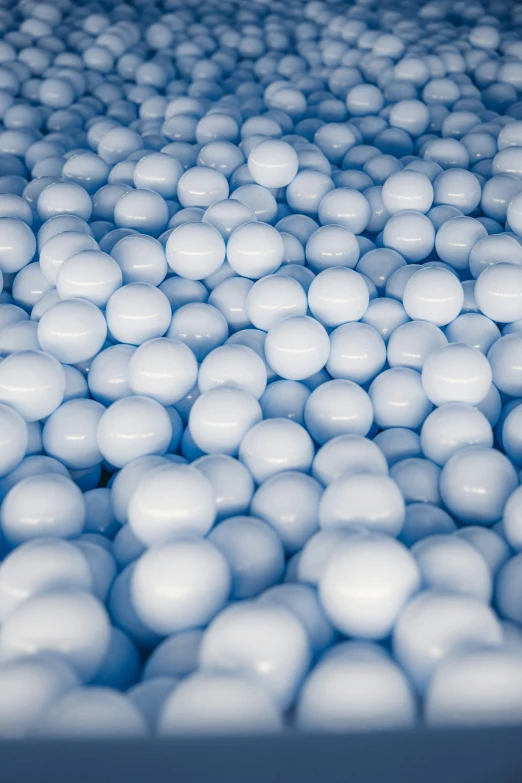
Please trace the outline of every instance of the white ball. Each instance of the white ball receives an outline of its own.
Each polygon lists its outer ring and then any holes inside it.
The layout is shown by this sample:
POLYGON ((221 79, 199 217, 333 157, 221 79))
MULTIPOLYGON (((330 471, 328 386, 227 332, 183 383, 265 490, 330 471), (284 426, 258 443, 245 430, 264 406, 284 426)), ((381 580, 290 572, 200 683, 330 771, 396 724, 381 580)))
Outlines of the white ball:
POLYGON ((320 272, 313 280, 308 291, 308 303, 311 311, 315 318, 327 327, 336 327, 347 322, 360 320, 368 308, 369 300, 369 294, 368 287, 363 277, 352 269, 334 267, 320 272))
POLYGON ((239 451, 239 458, 245 465, 257 483, 261 483, 271 476, 283 471, 292 470, 308 472, 311 466, 314 455, 314 447, 312 439, 306 430, 298 424, 288 419, 280 418, 272 418, 260 422, 252 427, 242 440, 239 451))
POLYGON ((395 367, 383 372, 374 379, 369 389, 369 396, 373 406, 375 424, 382 429, 394 427, 404 427, 412 429, 419 429, 432 409, 432 405, 425 392, 419 373, 407 367, 395 367))
POLYGON ((172 437, 172 425, 167 412, 161 404, 147 397, 136 396, 122 398, 109 406, 99 421, 97 435, 99 448, 105 460, 116 467, 122 467, 136 458, 150 454, 162 454, 166 452, 172 437))
POLYGON ((268 690, 248 676, 240 673, 201 671, 186 679, 175 688, 162 709, 159 724, 159 733, 164 736, 192 734, 215 735, 271 733, 282 728, 282 716, 268 690))
POLYGON ((220 523, 209 533, 208 538, 222 553, 230 566, 232 577, 231 600, 255 598, 265 590, 281 581, 285 564, 285 557, 282 543, 276 532, 263 521, 251 516, 234 516, 220 523))
POLYGON ((248 157, 248 168, 255 182, 260 185, 270 188, 278 188, 287 186, 294 178, 297 173, 299 165, 298 155, 294 149, 289 143, 276 139, 266 139, 255 145, 248 157))
POLYGON ((18 482, 7 494, 3 501, 0 511, 0 519, 2 531, 9 542, 16 545, 34 538, 47 537, 73 538, 81 534, 85 522, 86 512, 84 499, 81 491, 71 479, 56 473, 43 473, 30 476, 18 482))
POLYGON ((414 320, 422 320, 431 322, 438 326, 443 326, 448 324, 458 316, 462 309, 464 298, 464 293, 462 285, 456 275, 446 269, 438 267, 424 267, 415 272, 406 284, 403 297, 403 306, 409 316, 414 320))
POLYGON ((201 393, 220 386, 236 386, 252 395, 255 399, 259 399, 265 390, 267 381, 267 373, 264 361, 255 350, 245 345, 228 343, 210 352, 201 363, 198 376, 198 387, 201 393))
POLYGON ((292 278, 279 275, 267 275, 256 282, 249 291, 246 302, 246 310, 248 317, 255 328, 267 331, 274 325, 288 316, 305 316, 307 311, 307 296, 301 284, 292 278))
POLYGON ((192 466, 180 464, 167 463, 162 465, 157 465, 146 471, 137 482, 129 501, 128 510, 129 526, 138 539, 148 546, 162 542, 173 535, 192 533, 203 536, 208 533, 215 521, 216 511, 213 488, 209 480, 198 470, 192 466))
POLYGON ((79 688, 64 695, 53 703, 40 717, 35 729, 35 734, 43 737, 104 739, 113 738, 140 738, 146 736, 146 728, 144 720, 138 710, 127 696, 112 688, 92 686, 88 688, 79 688))
POLYGON ((340 325, 330 335, 330 353, 326 365, 326 369, 333 378, 343 378, 359 384, 367 384, 381 371, 386 361, 386 345, 380 333, 373 327, 364 323, 354 322, 340 325))
POLYGON ((281 709, 286 709, 293 703, 302 680, 310 667, 311 653, 308 637, 302 625, 287 608, 246 601, 227 608, 216 617, 204 634, 200 654, 200 664, 203 669, 218 669, 250 675, 263 684, 272 695, 281 709))
POLYGON ((421 446, 424 456, 441 466, 456 452, 463 447, 474 445, 479 445, 489 447, 493 447, 493 434, 491 426, 487 419, 477 408, 465 403, 445 403, 434 410, 425 420, 421 430, 421 446))
POLYGON ((131 283, 117 290, 110 298, 107 304, 106 313, 107 325, 112 336, 119 342, 134 345, 140 345, 151 339, 163 336, 169 327, 172 315, 170 303, 166 295, 159 289, 147 283, 131 283))
POLYGON ((63 300, 75 298, 86 299, 101 308, 105 307, 112 294, 121 287, 123 278, 121 270, 117 262, 109 255, 99 250, 88 249, 78 253, 66 259, 59 268, 56 278, 56 286, 58 294, 63 300))
POLYGON ((503 638, 501 624, 494 611, 482 601, 476 598, 459 594, 427 590, 414 597, 401 612, 393 630, 392 640, 394 657, 404 669, 420 694, 424 692, 438 664, 460 648, 479 645, 498 646, 502 644, 503 638))
POLYGON ((80 470, 90 468, 99 464, 102 460, 102 455, 98 447, 97 436, 97 429, 100 420, 105 411, 104 405, 89 399, 73 399, 61 405, 46 421, 42 433, 42 442, 46 453, 57 459, 68 468, 74 470, 80 470))
POLYGON ((88 682, 95 676, 102 663, 108 649, 110 638, 110 621, 104 606, 92 594, 74 589, 57 589, 37 595, 18 606, 3 622, 0 632, 0 661, 8 662, 14 659, 46 652, 53 652, 58 654, 73 667, 83 681, 88 682))
POLYGON ((437 666, 426 694, 425 711, 425 718, 429 726, 499 726, 518 725, 522 719, 522 661, 519 654, 505 649, 478 648, 480 649, 457 651, 437 666))
POLYGON ((4 359, 0 365, 0 401, 9 405, 17 411, 28 422, 40 420, 50 415, 62 402, 65 391, 65 375, 63 367, 53 356, 39 351, 21 351, 12 354, 4 359))
POLYGON ((460 593, 473 596, 483 601, 488 605, 491 600, 493 587, 491 574, 485 559, 476 548, 460 537, 455 535, 430 535, 419 541, 413 546, 411 551, 419 567, 424 587, 436 589, 453 593, 460 593))
POLYGON ((38 340, 43 350, 65 364, 75 364, 90 359, 98 353, 104 344, 107 333, 107 325, 104 315, 101 310, 92 303, 82 299, 70 299, 57 302, 43 313, 38 324, 38 340))
POLYGON ((422 369, 422 386, 428 398, 437 406, 451 402, 463 402, 472 405, 477 405, 482 401, 490 390, 492 379, 492 369, 486 357, 478 350, 462 343, 451 343, 431 353, 427 358, 422 369))
POLYGON ((93 580, 88 561, 74 544, 57 538, 35 538, 17 547, 5 558, 0 569, 0 618, 2 622, 14 610, 25 601, 50 589, 63 588, 76 588, 88 592, 92 590, 93 580))
POLYGON ((431 208, 433 201, 433 187, 428 177, 421 173, 414 171, 407 171, 403 170, 391 175, 384 183, 382 189, 382 201, 387 211, 392 215, 405 210, 414 210, 424 214, 431 208))
POLYGON ((475 283, 474 292, 475 300, 481 312, 493 321, 501 323, 508 323, 522 319, 522 267, 509 263, 497 263, 488 267, 481 272, 475 283))
POLYGON ((227 244, 227 259, 230 266, 238 275, 255 280, 275 272, 281 265, 284 255, 284 244, 280 233, 271 225, 261 222, 252 222, 241 225, 232 232, 227 244))
POLYGON ((477 445, 463 448, 453 453, 446 462, 441 473, 440 484, 441 497, 448 511, 461 522, 489 526, 501 518, 507 499, 516 488, 519 482, 517 473, 513 465, 503 453, 492 448, 477 445))
POLYGON ((356 473, 351 475, 344 474, 330 483, 323 493, 319 507, 319 525, 324 529, 333 527, 348 528, 356 526, 365 529, 397 536, 402 528, 405 516, 405 503, 403 495, 394 481, 386 475, 373 473, 356 473))
POLYGON ((319 503, 323 488, 317 480, 303 473, 296 471, 287 471, 273 475, 262 483, 252 498, 250 512, 267 522, 277 533, 288 553, 293 553, 300 550, 318 529, 317 515, 319 503))
POLYGON ((194 538, 179 538, 153 546, 139 558, 132 576, 131 589, 131 600, 137 614, 146 627, 155 632, 164 635, 207 625, 224 606, 228 598, 231 585, 230 569, 225 558, 216 547, 204 539, 194 538))
POLYGON ((297 705, 296 718, 298 727, 304 731, 325 732, 377 731, 408 728, 414 725, 416 714, 415 698, 408 680, 401 670, 384 654, 354 650, 321 661, 313 670, 303 685, 297 705), (348 692, 351 698, 346 698, 348 692))
POLYGON ((63 694, 78 687, 80 682, 75 672, 64 660, 53 654, 45 653, 18 660, 3 665, 0 671, 0 736, 4 739, 20 739, 27 736, 32 730, 40 715, 63 694))
POLYGON ((202 222, 198 223, 186 223, 179 226, 172 232, 168 238, 166 246, 166 256, 169 267, 181 277, 193 280, 201 280, 217 272, 225 259, 225 242, 220 232, 209 223, 202 222))
POLYGON ((210 454, 199 458, 193 464, 210 482, 213 488, 216 507, 216 519, 219 520, 247 512, 254 492, 254 482, 249 472, 240 461, 224 454, 210 454))
POLYGON ((373 405, 368 395, 359 385, 347 380, 338 379, 326 382, 317 387, 311 394, 306 402, 304 410, 304 420, 307 428, 315 441, 321 445, 332 438, 342 434, 356 434, 366 436, 373 423, 373 405))
POLYGON ((383 245, 398 252, 410 263, 416 263, 427 258, 433 249, 435 241, 435 230, 431 221, 427 216, 416 210, 404 210, 392 216, 387 222, 383 231, 383 245))
POLYGON ((348 540, 340 546, 327 562, 319 583, 319 596, 327 615, 336 628, 345 635, 373 639, 383 639, 389 635, 401 609, 419 589, 421 584, 421 575, 415 560, 404 545, 388 537, 364 537, 357 540, 348 540))
POLYGON ((231 386, 219 386, 201 394, 192 406, 189 417, 189 426, 192 437, 197 446, 205 453, 219 453, 236 456, 242 439, 250 429, 262 419, 262 412, 260 404, 253 396, 243 389, 231 386))
POLYGON ((132 355, 129 362, 127 372, 127 379, 130 389, 134 394, 149 397, 166 406, 174 404, 183 398, 195 385, 198 374, 198 363, 191 349, 180 340, 169 338, 156 338, 141 344, 132 355))
POLYGON ((319 322, 308 316, 291 316, 275 324, 269 329, 265 343, 265 352, 267 361, 274 371, 283 378, 294 380, 302 380, 308 378, 321 370, 325 365, 330 354, 330 342, 327 332, 319 322))
POLYGON ((384 453, 375 441, 358 435, 345 434, 337 436, 329 441, 319 449, 313 463, 312 473, 325 487, 343 474, 374 473, 387 475, 389 471, 387 460, 384 453))
POLYGON ((7 405, 0 403, 0 430, 2 434, 0 445, 0 476, 4 476, 16 468, 24 458, 28 444, 29 438, 29 433, 27 423, 17 411, 7 405))

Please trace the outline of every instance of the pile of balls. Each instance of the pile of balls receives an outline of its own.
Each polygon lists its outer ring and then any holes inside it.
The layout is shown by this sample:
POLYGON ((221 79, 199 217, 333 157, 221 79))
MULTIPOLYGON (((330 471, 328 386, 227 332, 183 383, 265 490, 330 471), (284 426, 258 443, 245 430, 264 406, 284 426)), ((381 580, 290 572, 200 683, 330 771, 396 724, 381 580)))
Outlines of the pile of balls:
POLYGON ((431 725, 522 724, 522 53, 522 6, 505 0, 250 0, 90 0, 4 1, 0 15, 0 737, 232 734, 289 730, 360 731, 431 725))

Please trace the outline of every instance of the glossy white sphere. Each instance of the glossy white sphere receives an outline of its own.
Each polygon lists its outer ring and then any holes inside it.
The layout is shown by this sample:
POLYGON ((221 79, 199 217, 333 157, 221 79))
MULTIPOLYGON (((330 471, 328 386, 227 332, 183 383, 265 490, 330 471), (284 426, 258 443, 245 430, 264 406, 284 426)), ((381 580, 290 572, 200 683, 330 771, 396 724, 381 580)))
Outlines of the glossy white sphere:
POLYGON ((136 458, 150 454, 162 454, 166 452, 172 436, 172 426, 168 414, 163 406, 155 400, 141 396, 134 396, 120 399, 109 406, 101 418, 97 429, 98 446, 105 460, 116 467, 122 467, 136 458))
POLYGON ((268 588, 278 583, 282 578, 285 562, 284 549, 281 541, 274 529, 261 520, 251 516, 236 516, 219 523, 207 537, 222 553, 230 566, 232 577, 231 599, 248 599, 256 597, 268 588))
POLYGON ((269 329, 265 343, 265 352, 267 361, 277 374, 284 378, 292 380, 300 380, 308 378, 323 368, 327 362, 330 354, 330 342, 327 332, 319 322, 308 316, 291 316, 276 323, 269 329))
POLYGON ((266 139, 255 146, 248 158, 248 169, 257 184, 271 188, 285 187, 293 180, 298 170, 298 156, 293 147, 285 141, 274 139, 266 139))
POLYGON ((146 736, 146 724, 140 713, 127 696, 114 689, 106 687, 90 687, 73 690, 55 701, 42 715, 35 730, 35 734, 43 737, 104 739, 111 738, 141 738, 146 736))
POLYGON ((282 720, 280 712, 268 690, 249 675, 231 672, 200 671, 183 681, 166 700, 160 715, 159 732, 162 736, 183 735, 219 735, 228 734, 251 735, 278 732, 282 727, 282 720))
POLYGON ((461 343, 452 343, 430 353, 423 365, 422 372, 422 385, 428 398, 437 406, 451 402, 461 402, 476 405, 482 401, 490 389, 492 379, 492 369, 486 357, 478 350, 461 343))
POLYGON ((311 652, 308 637, 302 625, 289 610, 284 607, 244 601, 240 604, 230 606, 218 615, 205 632, 200 652, 200 664, 203 669, 220 669, 231 672, 242 672, 255 678, 266 687, 281 708, 285 709, 293 703, 302 680, 310 665, 311 652))
POLYGON ((445 326, 455 319, 461 311, 464 300, 464 294, 462 286, 456 275, 445 269, 437 267, 426 267, 416 271, 406 284, 403 297, 403 305, 406 312, 413 320, 422 320, 431 322, 438 326, 445 326))
POLYGON ((342 434, 356 434, 366 436, 373 423, 373 405, 368 395, 359 385, 347 380, 338 379, 326 382, 317 387, 307 399, 304 410, 304 420, 307 428, 315 441, 321 445, 332 438, 342 434))
POLYGON ((56 287, 59 295, 63 300, 76 298, 85 299, 101 308, 105 307, 110 297, 122 284, 122 272, 116 261, 109 255, 98 250, 84 250, 68 258, 60 265, 56 278, 56 287))
POLYGON ((322 496, 319 506, 319 524, 324 530, 332 527, 351 528, 355 526, 372 531, 386 533, 395 537, 400 533, 405 517, 405 504, 403 495, 395 482, 388 476, 375 473, 356 473, 343 475, 329 483, 322 496))
POLYGON ((388 475, 388 463, 384 453, 375 442, 359 435, 346 435, 336 436, 319 449, 314 459, 312 473, 322 484, 327 485, 344 474, 353 474, 365 472, 388 475))
POLYGON ((69 299, 53 305, 42 315, 38 324, 38 340, 43 350, 65 364, 75 364, 90 359, 98 353, 104 344, 107 333, 107 325, 104 315, 96 305, 83 299, 69 299))
POLYGON ((377 731, 410 727, 414 724, 416 712, 414 695, 407 679, 401 670, 385 655, 360 652, 353 650, 320 662, 313 670, 303 685, 298 702, 296 715, 298 727, 304 730, 324 732, 377 731), (351 693, 351 699, 345 699, 344 693, 351 693))
POLYGON ((203 222, 199 223, 186 223, 177 227, 169 236, 166 246, 166 256, 169 267, 177 274, 184 278, 194 280, 201 280, 217 272, 225 259, 225 242, 220 232, 208 223, 203 222))
POLYGON ((217 515, 213 489, 209 480, 197 469, 189 465, 167 463, 155 466, 143 473, 129 499, 128 512, 129 525, 139 540, 149 546, 163 541, 175 534, 193 533, 204 536, 211 528, 217 515))
POLYGON ((239 457, 248 469, 257 483, 261 483, 271 476, 283 471, 292 470, 308 472, 311 466, 314 455, 314 447, 312 439, 306 430, 298 424, 288 419, 280 418, 272 418, 260 422, 252 427, 242 440, 239 450, 239 457))
POLYGON ((231 267, 238 275, 255 280, 275 272, 281 265, 284 255, 284 246, 282 238, 278 231, 267 223, 259 222, 251 222, 241 225, 232 232, 227 244, 227 260, 231 267))
POLYGON ((267 331, 275 324, 289 316, 305 316, 308 308, 307 297, 302 285, 295 279, 278 275, 267 275, 256 282, 249 291, 246 302, 246 310, 248 317, 255 328, 267 331))
POLYGON ((194 537, 177 539, 153 546, 138 560, 132 576, 131 599, 138 616, 146 626, 155 632, 164 635, 206 625, 224 606, 229 594, 231 582, 230 570, 225 558, 216 547, 206 540, 194 537))
POLYGON ((8 541, 15 545, 35 538, 50 537, 72 538, 82 533, 86 514, 85 503, 81 491, 71 479, 56 473, 43 473, 26 477, 10 489, 3 501, 0 511, 0 520, 2 531, 8 541))
POLYGON ((392 638, 394 654, 398 662, 406 671, 419 693, 424 692, 439 662, 465 646, 481 645, 498 646, 502 644, 502 630, 499 620, 491 608, 477 598, 460 594, 429 590, 420 593, 409 602, 399 616, 394 628, 392 638))
POLYGON ((219 520, 247 512, 254 492, 254 481, 249 472, 240 461, 224 454, 208 454, 196 460, 193 464, 209 481, 213 488, 216 507, 216 519, 219 520))
POLYGON ((334 378, 340 378, 363 384, 370 382, 382 369, 386 360, 386 346, 382 337, 376 329, 367 324, 354 322, 341 325, 330 334, 330 351, 326 366, 328 373, 334 378))
POLYGON ((308 303, 311 311, 315 318, 327 327, 336 327, 347 322, 360 320, 368 308, 369 298, 368 288, 362 276, 351 269, 339 268, 331 268, 320 272, 312 282, 308 291, 308 303))
POLYGON ((466 446, 479 445, 487 447, 493 447, 493 434, 491 426, 486 417, 476 408, 466 403, 454 402, 441 405, 429 414, 423 424, 421 431, 421 446, 424 456, 441 466, 455 453, 466 446))
POLYGON ((253 396, 243 389, 232 386, 219 386, 206 391, 198 397, 191 409, 189 417, 189 426, 192 437, 197 446, 205 453, 219 453, 236 456, 242 439, 250 429, 262 419, 262 412, 260 404, 253 396))
POLYGON ((102 455, 98 447, 97 430, 101 418, 105 411, 104 406, 94 400, 86 399, 73 399, 61 405, 46 421, 42 434, 42 443, 47 454, 57 459, 69 469, 78 470, 89 468, 99 464, 102 460, 102 455))
POLYGON ((381 639, 388 636, 401 609, 419 589, 421 584, 421 574, 414 558, 404 545, 388 537, 364 537, 356 540, 347 539, 328 560, 319 583, 319 596, 327 615, 336 628, 346 635, 360 638, 381 639))
POLYGON ((406 367, 394 367, 381 373, 372 381, 368 393, 373 407, 375 423, 382 429, 398 427, 404 427, 418 430, 432 409, 432 404, 427 396, 418 372, 406 367))
POLYGON ((516 470, 505 455, 494 449, 477 445, 463 448, 455 452, 446 462, 442 471, 440 483, 441 497, 449 512, 463 523, 479 525, 490 525, 501 518, 506 501, 519 483, 516 470))
POLYGON ((428 535, 413 546, 411 551, 416 560, 419 567, 424 587, 436 589, 453 593, 460 593, 473 596, 483 601, 488 605, 491 600, 493 587, 491 573, 485 559, 476 548, 457 535, 428 535))
POLYGON ((167 330, 171 320, 172 312, 168 298, 162 291, 147 283, 131 283, 120 288, 111 296, 107 304, 106 311, 107 326, 111 334, 118 342, 139 345, 153 338, 163 336, 167 330))
POLYGON ((484 647, 475 650, 465 651, 457 651, 437 667, 429 686, 426 696, 425 717, 429 726, 497 726, 515 725, 519 723, 522 715, 522 666, 519 656, 513 652, 502 649, 489 649, 484 647))
POLYGON ((245 345, 228 343, 211 351, 201 363, 198 376, 198 388, 202 393, 221 386, 237 386, 250 394, 258 400, 266 389, 267 373, 264 361, 255 350, 245 345))
POLYGON ((2 665, 0 680, 2 684, 0 700, 0 736, 6 739, 20 739, 27 736, 33 729, 40 715, 63 694, 78 687, 80 682, 73 668, 62 659, 52 653, 44 653, 2 665))
POLYGON ((385 182, 382 189, 382 202, 390 215, 406 210, 414 210, 424 214, 429 210, 433 202, 433 187, 429 179, 424 174, 413 171, 400 171, 390 176, 385 182))
POLYGON ((178 339, 156 338, 141 344, 132 355, 128 364, 126 376, 129 387, 134 394, 149 397, 166 406, 174 404, 183 398, 195 385, 198 373, 198 366, 196 358, 190 348, 178 339))
POLYGON ((104 606, 89 593, 75 589, 55 589, 35 596, 19 605, 4 621, 0 633, 0 661, 7 662, 23 657, 45 652, 53 652, 62 656, 66 662, 70 664, 84 682, 90 681, 95 675, 102 663, 108 648, 110 639, 110 622, 104 606))
POLYGON ((508 323, 519 320, 522 316, 522 267, 509 263, 496 263, 482 271, 476 282, 474 290, 475 300, 481 312, 493 321, 504 323, 508 323))
POLYGON ((0 401, 14 408, 28 422, 36 421, 45 418, 58 408, 64 397, 66 383, 64 369, 53 356, 39 351, 20 351, 12 354, 4 359, 0 365, 0 401))

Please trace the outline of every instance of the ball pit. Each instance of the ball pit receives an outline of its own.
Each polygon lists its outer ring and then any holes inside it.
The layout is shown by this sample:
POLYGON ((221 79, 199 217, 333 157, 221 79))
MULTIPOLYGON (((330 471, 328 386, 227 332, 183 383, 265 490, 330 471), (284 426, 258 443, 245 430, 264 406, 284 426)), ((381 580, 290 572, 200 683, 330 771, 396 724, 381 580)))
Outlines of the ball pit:
POLYGON ((522 717, 522 10, 509 2, 263 0, 241 2, 18 0, 0 8, 0 739, 174 737, 389 731, 393 729, 519 726, 522 717))

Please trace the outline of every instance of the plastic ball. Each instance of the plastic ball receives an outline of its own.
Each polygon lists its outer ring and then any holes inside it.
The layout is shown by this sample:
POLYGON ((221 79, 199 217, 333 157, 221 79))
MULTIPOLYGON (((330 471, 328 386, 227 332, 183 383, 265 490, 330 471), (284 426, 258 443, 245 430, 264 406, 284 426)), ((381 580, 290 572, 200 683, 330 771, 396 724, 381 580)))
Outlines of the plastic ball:
POLYGON ((226 560, 217 547, 204 539, 188 537, 158 544, 152 547, 138 560, 132 576, 131 599, 139 617, 146 626, 155 632, 164 635, 206 625, 223 607, 229 595, 231 580, 230 570, 226 560))
POLYGON ((166 256, 169 267, 181 277, 193 280, 201 280, 217 272, 225 259, 225 243, 219 231, 209 224, 202 222, 200 223, 188 223, 177 227, 169 236, 166 247, 166 256))
POLYGON ((461 343, 451 343, 432 352, 425 361, 422 370, 422 385, 428 398, 437 406, 450 402, 462 402, 475 405, 481 402, 489 391, 492 380, 492 368, 484 355, 476 349, 461 343))
POLYGON ((376 538, 362 537, 357 540, 347 539, 328 561, 319 583, 319 596, 327 615, 337 629, 347 636, 369 639, 380 639, 388 636, 401 609, 419 589, 421 584, 421 573, 414 558, 404 545, 388 537, 376 538))
POLYGON ((138 457, 153 454, 165 453, 172 437, 172 426, 168 414, 163 406, 156 401, 147 397, 134 396, 120 399, 109 406, 101 418, 97 430, 98 446, 104 459, 116 467, 122 467, 138 457))
POLYGON ((518 484, 518 477, 514 467, 506 456, 497 450, 483 446, 475 445, 458 450, 445 462, 440 481, 441 498, 451 514, 465 524, 490 525, 501 518, 506 501, 518 484))
POLYGON ((274 139, 266 139, 255 146, 248 158, 248 168, 256 183, 263 186, 273 188, 285 187, 290 184, 298 172, 298 157, 293 147, 285 141, 274 139))
POLYGON ((455 319, 461 311, 464 299, 464 293, 459 280, 453 273, 439 267, 425 267, 415 272, 406 284, 403 297, 403 305, 406 312, 413 320, 422 320, 431 322, 438 326, 446 325, 455 319))
POLYGON ((325 326, 335 327, 350 321, 359 321, 367 310, 369 302, 369 295, 368 288, 362 277, 351 269, 330 268, 320 272, 312 282, 308 291, 308 303, 311 311, 315 318, 325 326))

